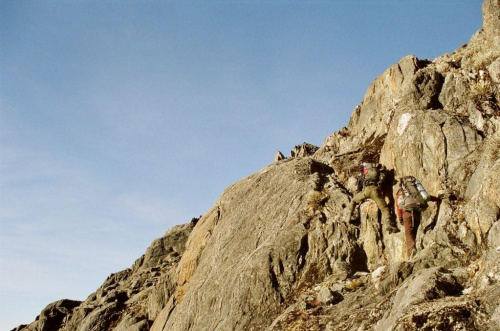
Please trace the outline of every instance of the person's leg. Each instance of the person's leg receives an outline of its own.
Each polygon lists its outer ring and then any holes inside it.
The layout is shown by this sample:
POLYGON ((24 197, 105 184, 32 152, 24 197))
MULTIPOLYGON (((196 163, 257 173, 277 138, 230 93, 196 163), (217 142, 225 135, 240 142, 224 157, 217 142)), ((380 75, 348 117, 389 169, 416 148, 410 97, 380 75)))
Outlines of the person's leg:
POLYGON ((379 188, 375 186, 370 186, 368 192, 370 200, 371 199, 375 202, 382 213, 382 218, 381 223, 385 232, 390 233, 395 233, 399 232, 399 229, 395 223, 395 220, 391 216, 389 208, 379 188))
POLYGON ((414 218, 412 214, 412 212, 407 211, 403 211, 403 219, 405 231, 406 251, 407 257, 410 257, 413 252, 415 251, 416 247, 415 243, 416 235, 416 227, 414 222, 414 218))
POLYGON ((368 187, 366 188, 365 188, 361 191, 354 195, 351 202, 360 203, 364 200, 368 198, 367 191, 368 187))
POLYGON ((349 223, 351 222, 351 219, 353 215, 354 210, 357 204, 361 203, 363 200, 367 198, 366 193, 364 188, 363 190, 354 195, 349 204, 349 212, 347 216, 346 222, 349 223))
POLYGON ((375 186, 370 186, 369 194, 369 198, 373 200, 381 211, 382 215, 382 220, 383 222, 387 222, 391 217, 389 208, 379 188, 375 186))

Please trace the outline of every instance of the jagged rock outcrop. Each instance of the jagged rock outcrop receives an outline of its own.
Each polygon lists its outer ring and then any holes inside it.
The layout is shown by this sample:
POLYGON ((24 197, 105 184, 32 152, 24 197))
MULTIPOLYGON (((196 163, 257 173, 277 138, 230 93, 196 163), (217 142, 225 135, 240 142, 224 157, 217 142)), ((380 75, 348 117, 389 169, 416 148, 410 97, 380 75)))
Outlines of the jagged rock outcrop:
POLYGON ((106 330, 140 331, 149 330, 153 322, 166 305, 169 297, 175 292, 175 271, 181 256, 185 249, 185 243, 197 219, 193 219, 189 224, 176 226, 166 232, 163 237, 155 240, 147 250, 145 254, 136 261, 132 267, 109 276, 101 287, 83 302, 64 300, 48 305, 39 316, 36 321, 27 326, 20 326, 15 330, 65 330, 69 331, 106 330))
MULTIPOLYGON (((43 330, 42 320, 62 330, 354 330, 500 330, 500 104, 500 49, 499 45, 500 5, 498 0, 486 0, 483 4, 484 27, 474 35, 469 43, 432 61, 408 56, 390 67, 370 85, 363 100, 355 109, 347 127, 329 136, 320 148, 305 143, 292 151, 291 158, 283 159, 228 187, 210 210, 198 220, 174 228, 152 244, 146 253, 131 268, 110 276, 102 286, 85 301, 72 307, 56 303, 48 306, 36 321, 23 329, 43 330), (362 161, 380 162, 388 168, 393 179, 406 175, 417 176, 432 195, 443 189, 447 197, 424 210, 417 236, 417 255, 411 258, 404 255, 404 233, 387 233, 381 228, 379 212, 375 204, 369 201, 362 204, 359 224, 349 225, 345 223, 346 210, 356 186, 355 176, 362 161)), ((388 201, 392 206, 397 184, 391 181, 384 189, 388 201)))
POLYGON ((311 144, 305 142, 300 145, 295 146, 291 151, 291 157, 302 157, 311 156, 320 148, 311 144))
POLYGON ((76 307, 77 307, 82 303, 79 301, 63 299, 50 304, 42 310, 39 316, 37 316, 36 320, 28 326, 26 325, 20 326, 14 330, 58 330, 64 326, 63 321, 71 315, 76 307))
MULTIPOLYGON (((311 156, 320 148, 318 147, 313 145, 305 142, 300 145, 296 145, 290 152, 290 158, 301 157, 311 156)), ((287 158, 279 151, 278 151, 275 156, 274 162, 278 162, 287 158)))
POLYGON ((276 162, 286 159, 286 157, 279 151, 278 151, 275 156, 274 162, 276 162))

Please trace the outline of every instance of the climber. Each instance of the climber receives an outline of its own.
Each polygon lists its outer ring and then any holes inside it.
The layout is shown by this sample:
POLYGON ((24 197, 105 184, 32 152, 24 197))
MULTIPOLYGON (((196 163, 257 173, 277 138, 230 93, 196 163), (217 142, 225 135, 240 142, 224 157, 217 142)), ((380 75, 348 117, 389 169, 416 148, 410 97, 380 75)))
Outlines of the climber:
POLYGON ((347 219, 347 223, 350 223, 358 217, 352 216, 356 206, 364 200, 369 198, 375 202, 382 213, 383 227, 389 233, 395 233, 400 231, 395 224, 395 220, 391 215, 390 211, 380 188, 382 185, 386 176, 387 170, 383 165, 363 162, 361 165, 361 172, 358 178, 358 189, 360 192, 354 195, 349 205, 349 211, 347 219))
POLYGON ((417 230, 421 220, 421 212, 428 207, 427 201, 440 201, 445 191, 440 191, 437 197, 429 195, 425 190, 419 180, 412 176, 406 176, 399 179, 400 188, 396 195, 396 210, 399 221, 404 226, 405 230, 406 253, 408 258, 410 258, 415 254, 416 250, 415 240, 416 238, 417 230))

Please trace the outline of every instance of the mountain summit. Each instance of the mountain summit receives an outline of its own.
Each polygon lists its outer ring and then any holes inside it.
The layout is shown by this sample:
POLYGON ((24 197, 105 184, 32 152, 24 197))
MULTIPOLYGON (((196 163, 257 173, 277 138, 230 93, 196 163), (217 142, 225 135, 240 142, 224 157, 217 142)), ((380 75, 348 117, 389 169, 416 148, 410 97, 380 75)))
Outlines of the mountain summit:
POLYGON ((171 229, 153 243, 131 268, 110 275, 103 285, 82 302, 63 300, 48 305, 31 325, 21 326, 15 330, 155 330, 500 330, 500 0, 485 0, 483 4, 483 26, 467 44, 432 61, 406 56, 390 67, 370 85, 362 102, 355 108, 347 126, 329 136, 319 148, 305 143, 296 147, 288 158, 279 153, 274 163, 228 187, 211 209, 198 219, 171 229), (360 206, 359 221, 347 224, 348 206, 356 189, 356 178, 361 162, 384 164, 393 180, 384 190, 392 208, 398 186, 395 180, 407 175, 416 176, 432 196, 445 191, 444 198, 423 211, 416 238, 416 254, 406 256, 404 228, 399 224, 400 233, 388 233, 382 226, 380 214, 374 202, 367 200, 360 206))

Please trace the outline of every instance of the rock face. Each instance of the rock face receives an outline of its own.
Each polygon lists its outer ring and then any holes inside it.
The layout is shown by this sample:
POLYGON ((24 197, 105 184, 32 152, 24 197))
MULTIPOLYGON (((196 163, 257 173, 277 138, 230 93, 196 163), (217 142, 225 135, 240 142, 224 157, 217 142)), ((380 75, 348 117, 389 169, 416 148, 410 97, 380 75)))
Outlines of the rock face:
POLYGON ((500 2, 497 0, 486 0, 483 4, 483 13, 484 29, 489 39, 494 45, 498 46, 500 43, 500 2))
MULTIPOLYGON (((188 224, 175 227, 155 242, 131 268, 110 276, 103 285, 84 302, 59 301, 48 306, 32 324, 17 328, 24 330, 383 330, 500 330, 500 104, 500 49, 499 45, 500 5, 499 0, 486 0, 483 5, 484 27, 473 36, 469 44, 431 61, 408 56, 390 67, 370 85, 363 100, 355 109, 347 127, 328 136, 320 148, 305 143, 295 148, 288 159, 281 156, 264 169, 228 187, 215 204, 206 214, 188 224), (382 230, 378 208, 370 200, 361 205, 359 224, 345 224, 346 209, 354 192, 359 163, 363 161, 380 162, 388 168, 393 179, 408 175, 418 177, 431 195, 443 189, 447 195, 424 211, 417 235, 417 254, 411 258, 405 256, 403 232, 389 234, 382 230)), ((389 204, 393 206, 397 185, 390 182, 384 189, 389 204)))

